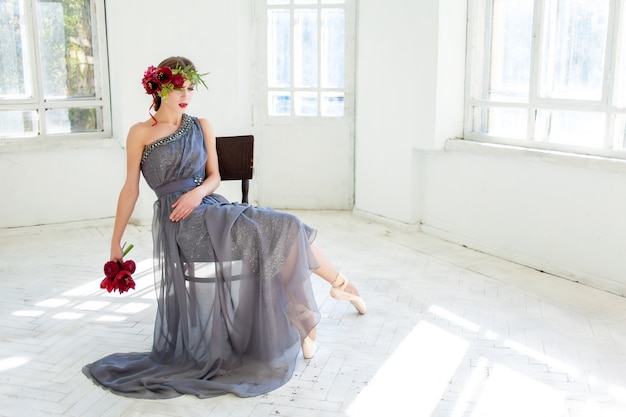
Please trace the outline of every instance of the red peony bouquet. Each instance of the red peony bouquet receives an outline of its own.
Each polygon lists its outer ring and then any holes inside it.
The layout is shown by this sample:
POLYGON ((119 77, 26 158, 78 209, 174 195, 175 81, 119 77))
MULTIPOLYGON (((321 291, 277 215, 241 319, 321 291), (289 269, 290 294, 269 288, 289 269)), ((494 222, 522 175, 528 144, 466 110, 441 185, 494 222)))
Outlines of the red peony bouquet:
MULTIPOLYGON (((117 289, 120 294, 136 287, 132 275, 135 271, 136 267, 134 260, 127 260, 122 263, 115 261, 109 261, 104 264, 104 269, 105 277, 99 286, 109 292, 113 292, 117 289)), ((131 243, 128 248, 124 250, 123 255, 124 256, 134 247, 131 243)))

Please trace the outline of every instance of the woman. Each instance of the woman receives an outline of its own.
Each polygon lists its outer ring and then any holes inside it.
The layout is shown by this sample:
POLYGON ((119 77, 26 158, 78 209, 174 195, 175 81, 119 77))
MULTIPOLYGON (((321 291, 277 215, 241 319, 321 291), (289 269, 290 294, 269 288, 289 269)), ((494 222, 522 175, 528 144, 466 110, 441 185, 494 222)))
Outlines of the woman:
POLYGON ((233 203, 214 193, 220 183, 215 137, 211 124, 206 120, 188 116, 185 111, 193 96, 196 85, 204 83, 191 62, 184 57, 171 57, 145 72, 143 82, 146 92, 152 96, 155 113, 150 119, 132 126, 127 137, 127 178, 120 193, 111 245, 111 261, 122 261, 121 240, 138 198, 141 173, 156 194, 153 225, 155 272, 158 305, 152 351, 147 353, 113 354, 85 367, 84 372, 96 382, 122 395, 143 398, 167 398, 191 393, 201 398, 230 393, 243 397, 262 394, 281 386, 291 378, 300 347, 306 359, 313 357, 319 316, 310 281, 311 270, 330 283, 332 297, 350 301, 361 315, 366 312, 366 306, 353 285, 335 269, 313 242, 316 231, 292 215, 268 209, 233 203), (211 273, 201 272, 201 265, 213 265, 211 273))

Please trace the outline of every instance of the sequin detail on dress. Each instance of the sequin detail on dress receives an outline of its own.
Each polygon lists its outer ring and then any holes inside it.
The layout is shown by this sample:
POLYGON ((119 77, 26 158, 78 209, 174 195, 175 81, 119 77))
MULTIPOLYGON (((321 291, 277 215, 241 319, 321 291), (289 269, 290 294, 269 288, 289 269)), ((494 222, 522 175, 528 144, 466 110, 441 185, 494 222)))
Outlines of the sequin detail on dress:
POLYGON ((172 134, 157 140, 148 145, 146 145, 142 154, 141 165, 143 164, 153 150, 158 147, 179 139, 190 129, 195 118, 184 113, 182 117, 181 123, 178 129, 172 134))

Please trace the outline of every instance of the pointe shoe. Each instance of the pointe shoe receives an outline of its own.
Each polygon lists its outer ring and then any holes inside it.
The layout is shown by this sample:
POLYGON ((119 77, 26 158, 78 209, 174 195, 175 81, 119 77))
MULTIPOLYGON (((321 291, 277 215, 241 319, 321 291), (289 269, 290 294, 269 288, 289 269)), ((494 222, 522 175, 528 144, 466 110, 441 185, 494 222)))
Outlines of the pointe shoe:
POLYGON ((306 336, 302 342, 302 351, 304 359, 310 359, 314 356, 315 352, 316 345, 316 341, 312 339, 308 336, 306 336))
POLYGON ((356 309, 360 314, 365 314, 367 310, 366 304, 361 297, 348 292, 345 290, 349 284, 349 280, 342 274, 340 273, 335 281, 331 285, 330 295, 334 298, 340 300, 346 300, 350 302, 356 309))

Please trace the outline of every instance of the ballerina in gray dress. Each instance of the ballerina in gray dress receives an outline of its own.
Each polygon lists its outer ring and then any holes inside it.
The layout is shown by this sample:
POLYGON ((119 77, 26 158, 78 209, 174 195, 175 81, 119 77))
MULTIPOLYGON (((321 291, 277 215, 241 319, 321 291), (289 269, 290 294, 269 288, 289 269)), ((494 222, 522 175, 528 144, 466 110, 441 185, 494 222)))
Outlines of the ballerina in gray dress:
POLYGON ((366 307, 357 290, 344 275, 338 272, 313 242, 316 231, 295 216, 270 209, 228 202, 224 197, 214 193, 220 182, 214 132, 209 122, 186 114, 185 110, 191 99, 196 85, 203 82, 192 63, 184 57, 172 57, 146 71, 143 82, 146 92, 152 95, 156 112, 149 120, 136 124, 130 129, 127 142, 127 178, 119 197, 111 248, 111 260, 122 261, 121 240, 139 195, 139 180, 141 173, 156 195, 152 232, 154 241, 154 267, 157 296, 157 309, 152 352, 112 354, 84 367, 83 372, 97 383, 121 395, 140 398, 167 398, 190 393, 203 398, 230 393, 243 397, 259 395, 277 388, 290 380, 301 347, 304 359, 312 358, 315 349, 316 327, 320 317, 309 278, 312 271, 330 283, 332 297, 350 301, 361 315, 366 312, 366 307))

